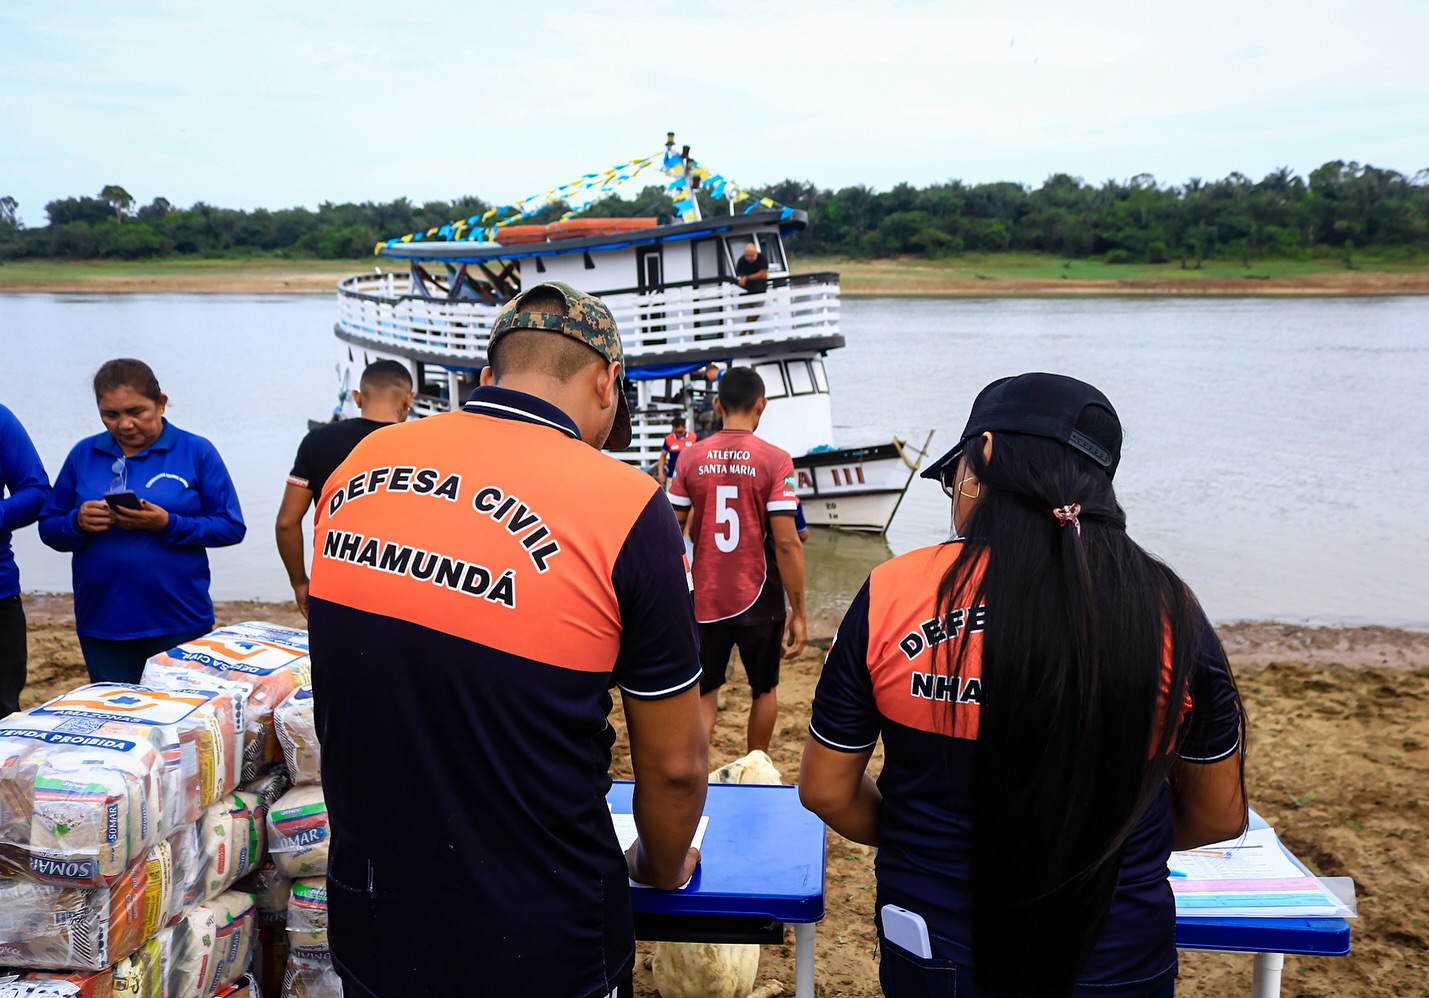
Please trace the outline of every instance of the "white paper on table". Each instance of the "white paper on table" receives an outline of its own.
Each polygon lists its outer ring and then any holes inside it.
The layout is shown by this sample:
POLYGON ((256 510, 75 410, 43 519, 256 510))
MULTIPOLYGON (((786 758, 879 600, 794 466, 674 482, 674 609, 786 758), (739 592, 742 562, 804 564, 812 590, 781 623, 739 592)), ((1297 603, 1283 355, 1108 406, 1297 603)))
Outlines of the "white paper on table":
POLYGON ((1171 885, 1176 895, 1178 916, 1249 917, 1255 916, 1308 917, 1352 914, 1286 851, 1271 827, 1256 827, 1238 839, 1211 844, 1198 850, 1172 852, 1167 864, 1172 872, 1171 885))
POLYGON ((1169 864, 1171 868, 1184 872, 1189 879, 1226 881, 1303 878, 1308 876, 1283 849, 1273 829, 1269 827, 1250 831, 1240 838, 1207 845, 1198 850, 1172 852, 1169 864), (1229 855, 1214 855, 1222 851, 1229 855))
MULTIPOLYGON (((622 852, 626 851, 638 839, 638 834, 632 813, 612 813, 611 817, 622 852)), ((707 815, 702 815, 695 831, 691 845, 696 848, 700 848, 707 828, 709 819, 707 815)), ((649 886, 631 880, 629 885, 634 888, 654 889, 649 886)), ((678 889, 683 889, 689 885, 688 881, 678 889)))

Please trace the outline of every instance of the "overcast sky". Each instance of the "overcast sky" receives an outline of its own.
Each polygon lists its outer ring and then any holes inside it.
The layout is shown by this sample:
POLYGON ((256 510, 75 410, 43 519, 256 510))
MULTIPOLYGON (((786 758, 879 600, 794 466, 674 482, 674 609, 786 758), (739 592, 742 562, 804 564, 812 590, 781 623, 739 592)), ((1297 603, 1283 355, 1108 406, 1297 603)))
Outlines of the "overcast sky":
POLYGON ((747 186, 794 176, 826 186, 1009 180, 1036 185, 1054 171, 1099 181, 1147 172, 1166 184, 1242 171, 1255 179, 1283 164, 1302 174, 1331 159, 1355 160, 1412 173, 1429 166, 1429 74, 1424 73, 1429 4, 1421 0, 1359 2, 1206 0, 1189 3, 1026 0, 1001 4, 880 0, 719 4, 648 2, 523 3, 260 0, 221 4, 128 0, 96 2, 0 0, 0 195, 14 195, 27 225, 44 225, 44 203, 121 183, 142 204, 159 195, 184 206, 198 200, 235 208, 313 206, 324 200, 448 199, 467 193, 504 203, 659 149, 671 128, 703 164, 747 186))

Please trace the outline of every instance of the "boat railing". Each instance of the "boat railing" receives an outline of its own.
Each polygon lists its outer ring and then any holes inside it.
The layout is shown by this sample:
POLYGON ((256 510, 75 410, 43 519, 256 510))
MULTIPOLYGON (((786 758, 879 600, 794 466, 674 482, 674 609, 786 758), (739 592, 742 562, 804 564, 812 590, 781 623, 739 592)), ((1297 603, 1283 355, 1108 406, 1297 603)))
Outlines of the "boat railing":
MULTIPOLYGON (((765 292, 747 295, 732 279, 667 284, 657 290, 621 289, 597 292, 614 314, 627 355, 645 360, 665 354, 706 353, 717 357, 723 350, 839 334, 839 290, 837 274, 821 273, 774 278, 765 292)), ((485 358, 491 326, 500 307, 473 301, 443 299, 410 293, 409 277, 399 274, 367 274, 344 279, 338 286, 339 326, 348 334, 378 345, 456 359, 485 358)))

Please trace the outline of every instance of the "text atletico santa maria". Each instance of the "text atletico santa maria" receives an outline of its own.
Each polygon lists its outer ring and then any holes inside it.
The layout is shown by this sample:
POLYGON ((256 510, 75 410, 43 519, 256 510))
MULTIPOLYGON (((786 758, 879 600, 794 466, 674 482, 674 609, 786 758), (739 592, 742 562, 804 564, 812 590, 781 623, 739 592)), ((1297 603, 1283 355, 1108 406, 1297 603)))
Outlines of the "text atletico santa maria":
MULTIPOLYGON (((473 562, 436 551, 330 526, 321 543, 321 556, 391 574, 403 575, 515 609, 517 573, 514 569, 495 570, 473 562)), ((325 513, 330 521, 344 506, 381 493, 404 493, 460 504, 465 486, 460 474, 411 466, 377 467, 351 477, 328 498, 325 513)), ((516 496, 493 484, 484 484, 470 493, 472 510, 500 525, 518 542, 538 572, 545 573, 562 548, 541 515, 516 496)))

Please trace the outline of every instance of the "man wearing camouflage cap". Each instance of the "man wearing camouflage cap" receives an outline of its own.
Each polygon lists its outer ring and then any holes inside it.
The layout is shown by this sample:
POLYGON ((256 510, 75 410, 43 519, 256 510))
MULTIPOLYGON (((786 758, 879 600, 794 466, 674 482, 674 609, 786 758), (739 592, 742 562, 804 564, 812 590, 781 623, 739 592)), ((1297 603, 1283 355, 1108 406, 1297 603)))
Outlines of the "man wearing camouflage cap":
POLYGON ((668 502, 652 478, 598 451, 628 445, 630 429, 619 332, 605 304, 562 283, 548 281, 515 297, 496 318, 481 383, 462 410, 382 429, 365 438, 331 478, 319 502, 309 606, 314 685, 332 849, 328 880, 331 951, 347 996, 520 994, 626 998, 631 992, 635 942, 626 877, 668 889, 688 880, 699 857, 689 844, 703 807, 708 768, 706 736, 700 720, 698 647, 681 534, 668 502), (621 688, 636 784, 634 810, 639 839, 622 858, 604 797, 609 787, 611 684, 621 688))

